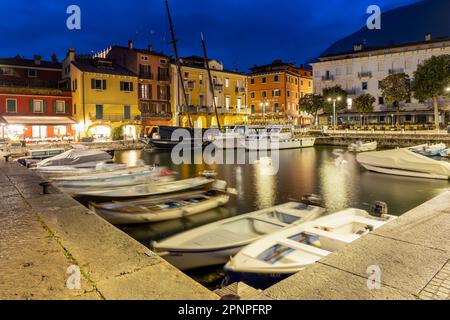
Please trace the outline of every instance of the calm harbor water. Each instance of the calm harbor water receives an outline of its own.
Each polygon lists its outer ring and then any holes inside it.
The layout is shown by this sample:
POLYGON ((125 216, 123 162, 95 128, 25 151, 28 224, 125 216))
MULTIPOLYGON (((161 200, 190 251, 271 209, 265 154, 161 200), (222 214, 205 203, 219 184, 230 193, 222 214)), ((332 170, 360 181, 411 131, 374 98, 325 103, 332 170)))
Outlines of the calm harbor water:
MULTIPOLYGON (((140 160, 148 164, 157 164, 168 167, 178 172, 178 178, 183 179, 193 177, 205 169, 215 169, 218 173, 218 179, 226 180, 229 187, 237 188, 238 196, 232 196, 227 206, 183 219, 154 224, 122 227, 122 230, 145 245, 150 247, 152 240, 158 240, 207 223, 286 202, 300 199, 303 194, 310 193, 321 195, 325 206, 331 212, 350 207, 366 209, 375 201, 385 201, 388 205, 390 214, 400 215, 448 189, 449 185, 448 181, 391 176, 366 171, 356 161, 356 154, 336 147, 317 146, 313 148, 285 150, 279 152, 279 171, 274 175, 268 174, 267 164, 218 165, 194 164, 173 165, 170 152, 150 151, 135 151, 117 152, 114 159, 118 162, 133 164, 140 160)), ((221 283, 223 276, 221 268, 209 268, 204 270, 198 270, 187 272, 190 276, 212 289, 221 283)))

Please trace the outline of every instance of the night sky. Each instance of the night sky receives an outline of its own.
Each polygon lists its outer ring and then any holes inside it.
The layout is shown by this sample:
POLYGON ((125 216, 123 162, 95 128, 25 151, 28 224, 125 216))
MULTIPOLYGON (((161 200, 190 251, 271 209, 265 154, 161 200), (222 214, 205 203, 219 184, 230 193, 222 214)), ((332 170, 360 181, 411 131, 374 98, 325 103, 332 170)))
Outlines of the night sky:
MULTIPOLYGON (((356 31, 365 25, 367 17, 366 10, 369 5, 376 4, 384 11, 400 6, 418 2, 418 0, 313 0, 309 1, 297 0, 170 0, 176 35, 179 41, 180 55, 185 56, 194 54, 201 55, 200 31, 205 34, 209 56, 223 61, 226 69, 238 69, 245 72, 252 65, 269 63, 276 58, 299 64, 312 60, 328 48, 333 42, 356 31)), ((63 58, 69 47, 74 47, 78 53, 93 53, 114 44, 126 45, 130 37, 134 40, 135 46, 145 48, 152 43, 155 50, 172 55, 167 17, 163 0, 129 0, 125 1, 79 0, 43 0, 37 1, 13 0, 0 0, 0 57, 11 57, 19 54, 26 57, 31 57, 35 54, 41 54, 44 59, 49 59, 52 53, 56 53, 59 58, 63 58), (80 5, 82 15, 82 30, 70 31, 66 28, 66 8, 72 4, 80 5)))

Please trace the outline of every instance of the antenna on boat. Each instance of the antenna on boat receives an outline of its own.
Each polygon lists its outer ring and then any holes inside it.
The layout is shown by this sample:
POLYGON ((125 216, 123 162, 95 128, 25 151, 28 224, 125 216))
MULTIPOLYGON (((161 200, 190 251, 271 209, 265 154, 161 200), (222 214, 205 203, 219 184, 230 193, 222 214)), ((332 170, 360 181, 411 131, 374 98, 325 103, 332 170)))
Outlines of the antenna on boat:
POLYGON ((169 7, 168 0, 165 0, 169 23, 171 34, 173 49, 175 57, 175 62, 177 69, 178 76, 182 90, 182 92, 184 100, 186 106, 186 110, 188 118, 189 126, 193 127, 191 118, 189 110, 188 101, 183 79, 182 70, 178 53, 177 45, 176 44, 177 40, 176 40, 171 16, 169 7))
POLYGON ((205 67, 207 70, 209 81, 210 88, 212 95, 213 104, 215 112, 217 123, 220 131, 221 127, 216 103, 215 96, 214 84, 212 79, 211 72, 207 55, 206 46, 206 44, 204 38, 203 33, 201 33, 202 49, 203 47, 204 61, 205 67))

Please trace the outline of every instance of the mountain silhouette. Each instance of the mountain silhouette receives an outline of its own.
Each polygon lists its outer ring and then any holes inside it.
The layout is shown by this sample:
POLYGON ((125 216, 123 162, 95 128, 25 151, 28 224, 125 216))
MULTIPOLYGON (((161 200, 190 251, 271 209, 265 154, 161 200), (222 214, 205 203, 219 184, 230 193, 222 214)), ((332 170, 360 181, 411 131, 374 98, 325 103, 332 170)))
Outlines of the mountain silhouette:
POLYGON ((444 39, 449 39, 450 35, 450 0, 425 0, 420 2, 387 11, 381 14, 381 30, 370 30, 365 26, 358 31, 336 42, 327 49, 322 55, 323 56, 352 51, 355 44, 364 44, 364 48, 384 47, 424 41, 426 34, 431 34, 433 40, 444 39))

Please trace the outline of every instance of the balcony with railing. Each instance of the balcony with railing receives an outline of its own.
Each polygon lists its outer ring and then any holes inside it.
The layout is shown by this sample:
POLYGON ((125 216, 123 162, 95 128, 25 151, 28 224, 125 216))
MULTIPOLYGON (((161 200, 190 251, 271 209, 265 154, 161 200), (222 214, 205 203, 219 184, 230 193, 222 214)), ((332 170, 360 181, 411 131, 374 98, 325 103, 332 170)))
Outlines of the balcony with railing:
POLYGON ((195 81, 187 81, 186 80, 185 85, 186 90, 191 91, 195 89, 195 81))
POLYGON ((214 83, 213 85, 215 90, 223 90, 224 86, 223 83, 214 83))
MULTIPOLYGON (((180 113, 187 113, 187 110, 189 110, 189 113, 195 114, 202 113, 207 114, 211 114, 215 113, 214 107, 212 106, 202 106, 204 107, 196 106, 189 106, 188 108, 185 106, 179 106, 176 110, 180 113)), ((250 110, 246 108, 237 108, 231 107, 227 109, 228 108, 222 107, 217 107, 217 110, 218 114, 250 114, 250 110)))
POLYGON ((142 69, 139 73, 139 78, 149 80, 153 80, 153 75, 152 73, 147 71, 142 71, 142 69))
POLYGON ((321 77, 322 81, 334 81, 334 76, 332 75, 325 75, 321 77))
POLYGON ((235 89, 235 92, 238 93, 245 93, 246 89, 246 88, 242 86, 238 87, 238 85, 235 89))
POLYGON ((140 121, 141 119, 141 114, 132 114, 128 117, 123 113, 106 113, 102 115, 94 114, 89 114, 89 117, 91 121, 99 121, 118 122, 127 122, 140 121))
POLYGON ((170 119, 172 118, 172 114, 171 112, 161 111, 160 112, 154 111, 150 111, 148 112, 144 112, 141 114, 143 120, 151 118, 154 119, 156 118, 161 119, 170 119))
POLYGON ((163 81, 167 82, 170 81, 170 77, 169 74, 167 74, 161 73, 163 74, 158 74, 157 79, 159 81, 163 81))
POLYGON ((389 69, 389 74, 395 74, 404 73, 404 68, 392 68, 394 69, 389 69))
POLYGON ((362 71, 364 72, 359 72, 358 74, 358 78, 363 79, 367 79, 372 78, 372 72, 370 71, 362 71))

